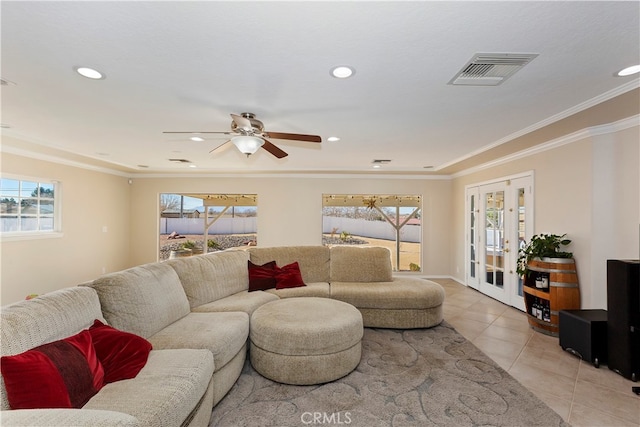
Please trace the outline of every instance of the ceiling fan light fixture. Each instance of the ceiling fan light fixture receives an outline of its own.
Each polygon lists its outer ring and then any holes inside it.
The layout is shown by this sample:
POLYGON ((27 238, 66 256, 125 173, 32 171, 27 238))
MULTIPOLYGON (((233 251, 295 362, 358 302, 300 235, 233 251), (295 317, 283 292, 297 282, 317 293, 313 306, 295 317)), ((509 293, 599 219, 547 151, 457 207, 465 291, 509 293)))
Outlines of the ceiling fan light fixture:
POLYGON ((243 135, 232 137, 231 141, 239 150, 239 151, 248 156, 255 153, 264 143, 263 139, 255 136, 243 135))

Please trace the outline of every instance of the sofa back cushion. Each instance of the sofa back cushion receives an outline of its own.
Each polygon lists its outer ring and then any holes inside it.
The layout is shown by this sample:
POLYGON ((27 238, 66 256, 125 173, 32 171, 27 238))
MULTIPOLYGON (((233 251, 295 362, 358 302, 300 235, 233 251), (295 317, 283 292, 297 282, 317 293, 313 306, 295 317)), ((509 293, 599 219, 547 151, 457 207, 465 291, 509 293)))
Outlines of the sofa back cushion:
MULTIPOLYGON (((0 308, 0 327, 1 341, 0 352, 1 356, 16 355, 41 345, 69 337, 91 326, 96 318, 104 321, 98 296, 92 288, 74 287, 59 290, 42 295, 32 300, 22 301, 0 308)), ((6 410, 10 409, 3 380, 0 392, 1 392, 1 409, 6 410)))
POLYGON ((185 291, 191 308, 200 306, 248 289, 248 269, 247 262, 250 254, 243 250, 232 250, 228 251, 215 252, 204 255, 173 259, 165 262, 175 270, 185 291))
POLYGON ((111 326, 117 329, 128 332, 148 338, 169 325, 190 313, 189 302, 175 270, 164 263, 152 263, 102 276, 88 285, 97 291, 101 304, 104 317, 111 326))
POLYGON ((330 282, 385 282, 393 280, 392 273, 391 254, 388 248, 380 247, 337 246, 333 246, 330 251, 331 260, 330 277, 330 282))
POLYGON ((277 266, 282 267, 297 262, 299 266, 304 283, 329 282, 330 261, 329 260, 330 252, 328 247, 322 246, 288 246, 286 247, 271 247, 267 248, 255 247, 249 248, 250 260, 255 264, 262 265, 270 261, 276 261, 277 266))

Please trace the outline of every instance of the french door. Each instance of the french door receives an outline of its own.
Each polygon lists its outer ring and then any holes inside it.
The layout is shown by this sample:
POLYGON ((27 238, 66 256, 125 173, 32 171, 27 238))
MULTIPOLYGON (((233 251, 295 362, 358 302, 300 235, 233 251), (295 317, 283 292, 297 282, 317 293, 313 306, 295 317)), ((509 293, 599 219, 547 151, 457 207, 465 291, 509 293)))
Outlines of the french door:
POLYGON ((532 234, 533 220, 533 180, 530 174, 468 187, 466 193, 466 279, 467 285, 474 288, 491 297, 511 306, 524 310, 524 303, 521 278, 516 274, 516 264, 518 256, 518 250, 532 234))

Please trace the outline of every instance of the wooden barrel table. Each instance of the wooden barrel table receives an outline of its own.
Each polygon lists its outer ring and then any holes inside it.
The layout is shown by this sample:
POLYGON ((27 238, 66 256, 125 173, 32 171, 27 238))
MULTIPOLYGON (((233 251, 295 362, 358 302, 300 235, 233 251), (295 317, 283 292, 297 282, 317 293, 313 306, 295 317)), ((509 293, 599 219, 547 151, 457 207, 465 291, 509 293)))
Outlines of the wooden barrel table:
POLYGON ((530 326, 535 330, 553 336, 559 336, 559 312, 563 310, 580 309, 580 294, 575 259, 571 258, 540 258, 529 261, 526 269, 548 277, 548 289, 535 288, 535 274, 525 275, 525 302, 530 326), (532 315, 531 307, 536 297, 550 306, 550 322, 540 319, 532 315))

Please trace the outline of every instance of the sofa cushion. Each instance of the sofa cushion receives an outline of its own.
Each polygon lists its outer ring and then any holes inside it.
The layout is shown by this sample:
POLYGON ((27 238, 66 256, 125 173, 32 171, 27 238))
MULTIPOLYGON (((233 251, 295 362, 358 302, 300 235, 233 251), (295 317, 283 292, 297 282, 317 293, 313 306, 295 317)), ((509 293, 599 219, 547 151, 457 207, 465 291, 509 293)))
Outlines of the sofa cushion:
POLYGON ((248 274, 247 263, 249 256, 245 250, 229 250, 227 251, 215 252, 200 256, 188 257, 170 260, 165 263, 173 268, 176 272, 187 296, 191 308, 205 304, 248 289, 248 274))
POLYGON ((137 335, 118 330, 102 323, 97 319, 89 330, 97 356, 104 369, 105 374, 104 381, 105 384, 126 379, 134 378, 145 365, 152 346, 147 340, 137 335))
POLYGON ((330 250, 330 282, 388 282, 392 280, 392 274, 391 253, 387 248, 381 247, 334 246, 330 250))
POLYGON ((66 338, 90 327, 96 319, 104 320, 97 293, 93 289, 80 287, 70 287, 48 293, 31 300, 20 301, 0 308, 0 314, 1 324, 0 328, 1 338, 0 355, 13 355, 18 354, 43 344, 66 338))
MULTIPOLYGON (((153 350, 150 354, 146 365, 134 379, 107 384, 82 409, 107 410, 128 414, 136 418, 141 426, 155 427, 184 425, 187 418, 192 413, 207 391, 212 377, 214 365, 213 358, 209 350, 176 349, 172 350, 153 350)), ((212 408, 208 408, 209 414, 212 408)))
POLYGON ((80 408, 103 387, 104 371, 96 354, 89 331, 85 331, 62 340, 48 343, 14 356, 3 356, 0 360, 0 366, 4 380, 9 402, 12 409, 57 408, 80 408))
POLYGON ((329 282, 329 248, 324 246, 291 246, 287 247, 272 247, 266 248, 256 247, 252 247, 246 250, 249 252, 251 261, 256 264, 263 264, 270 261, 275 260, 278 266, 282 266, 290 264, 294 262, 298 262, 304 283, 323 282, 329 282))
POLYGON ((206 304, 193 308, 192 312, 229 312, 240 311, 251 315, 255 309, 268 302, 279 299, 276 295, 262 291, 257 291, 251 292, 247 291, 243 291, 206 304))
POLYGON ((189 302, 175 270, 165 263, 152 263, 102 276, 88 285, 97 291, 105 318, 112 327, 147 338, 186 315, 190 312, 189 302))
POLYGON ((249 292, 271 289, 276 287, 276 261, 271 261, 261 265, 257 265, 247 260, 248 266, 249 292))
POLYGON ((279 298, 304 297, 323 297, 330 298, 330 285, 326 282, 317 282, 315 283, 306 283, 306 286, 293 288, 277 289, 270 289, 264 292, 275 295, 279 298))
MULTIPOLYGON (((59 290, 42 295, 32 300, 22 301, 0 308, 0 355, 15 355, 26 351, 43 344, 66 338, 90 327, 96 318, 103 320, 100 304, 97 293, 93 289, 80 287, 73 287, 59 290)), ((0 388, 1 394, 2 410, 11 409, 6 396, 4 384, 0 388)))
POLYGON ((177 321, 148 339, 155 349, 175 349, 180 348, 209 349, 213 354, 216 371, 228 363, 244 346, 249 334, 249 318, 248 314, 241 312, 196 313, 194 312, 177 321))
POLYGON ((331 282, 331 298, 351 304, 358 308, 385 309, 426 309, 439 306, 444 302, 444 289, 438 284, 427 280, 416 278, 397 278, 389 282, 371 282, 365 285, 355 282, 331 282))
POLYGON ((74 409, 31 409, 27 410, 14 410, 2 412, 2 424, 6 426, 20 426, 41 427, 62 426, 85 427, 140 427, 139 422, 133 416, 113 411, 105 410, 90 410, 84 409, 81 411, 74 409))

